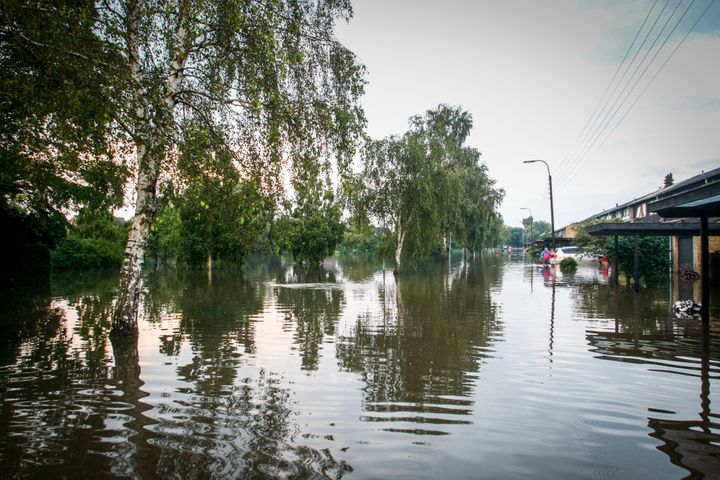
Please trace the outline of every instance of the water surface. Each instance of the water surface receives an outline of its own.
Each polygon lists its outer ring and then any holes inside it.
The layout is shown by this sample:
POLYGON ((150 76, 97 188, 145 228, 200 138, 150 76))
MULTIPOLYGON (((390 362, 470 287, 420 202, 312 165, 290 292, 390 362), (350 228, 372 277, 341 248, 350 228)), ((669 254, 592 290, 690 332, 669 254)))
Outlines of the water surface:
POLYGON ((631 289, 609 285, 607 275, 586 264, 574 276, 540 269, 521 258, 487 257, 428 265, 396 278, 379 263, 358 259, 329 260, 316 271, 303 271, 277 263, 248 265, 243 272, 161 272, 150 275, 138 341, 110 341, 108 334, 117 278, 110 274, 64 276, 5 294, 0 313, 0 469, 11 477, 255 478, 713 478, 720 476, 720 433, 711 385, 720 373, 717 311, 705 336, 697 319, 675 319, 670 309, 683 285, 664 284, 635 294, 631 289))

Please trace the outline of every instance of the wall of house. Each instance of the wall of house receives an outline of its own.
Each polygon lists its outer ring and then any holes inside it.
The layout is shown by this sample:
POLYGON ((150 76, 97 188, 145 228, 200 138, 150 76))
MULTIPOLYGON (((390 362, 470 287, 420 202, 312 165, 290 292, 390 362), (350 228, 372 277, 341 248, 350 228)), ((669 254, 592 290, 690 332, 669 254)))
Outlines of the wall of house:
POLYGON ((573 239, 577 237, 577 230, 575 226, 575 224, 572 224, 567 226, 565 230, 565 234, 566 238, 568 238, 573 239))
MULTIPOLYGON (((701 237, 693 237, 693 258, 694 270, 699 273, 701 270, 701 237)), ((720 237, 716 236, 710 236, 708 239, 708 250, 710 254, 716 253, 720 252, 720 237)))
MULTIPOLYGON (((701 265, 701 239, 698 235, 693 238, 693 270, 699 273, 701 265)), ((671 237, 672 267, 673 272, 678 273, 679 268, 678 265, 678 244, 677 237, 671 237)), ((710 236, 708 239, 708 249, 710 254, 720 254, 720 236, 710 236)))
MULTIPOLYGON (((701 284, 700 280, 689 280, 680 278, 678 266, 678 244, 677 237, 671 237, 672 265, 673 274, 672 279, 673 301, 693 299, 699 301, 701 294, 701 284)), ((714 262, 720 255, 720 236, 711 236, 708 240, 709 251, 710 255, 711 281, 718 281, 712 275, 714 262)), ((693 237, 693 270, 700 273, 701 269, 701 257, 700 253, 701 245, 700 237, 693 237)))

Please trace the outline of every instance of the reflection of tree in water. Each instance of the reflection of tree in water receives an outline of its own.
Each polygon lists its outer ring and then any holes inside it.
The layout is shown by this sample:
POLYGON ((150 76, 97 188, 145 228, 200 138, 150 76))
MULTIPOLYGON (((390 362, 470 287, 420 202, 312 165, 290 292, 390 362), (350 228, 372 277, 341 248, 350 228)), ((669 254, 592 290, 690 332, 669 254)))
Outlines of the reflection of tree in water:
POLYGON ((334 272, 317 269, 311 269, 293 273, 293 283, 277 288, 277 302, 281 310, 285 311, 288 321, 295 323, 295 337, 294 342, 297 344, 304 370, 317 370, 321 345, 326 336, 334 336, 337 321, 343 310, 345 304, 344 291, 337 286, 334 272))
POLYGON ((351 255, 343 255, 338 258, 342 266, 342 273, 351 281, 360 283, 372 279, 376 272, 382 268, 382 261, 378 260, 373 257, 367 257, 351 255))
MULTIPOLYGON (((196 358, 190 364, 179 368, 180 382, 174 376, 164 379, 153 378, 150 388, 141 378, 141 360, 136 339, 108 340, 113 289, 91 279, 92 288, 78 284, 56 289, 66 297, 51 302, 49 292, 22 307, 3 309, 0 314, 6 337, 19 339, 2 344, 0 374, 0 470, 13 477, 66 478, 87 477, 182 478, 204 476, 253 478, 342 476, 350 467, 333 459, 328 452, 297 446, 298 428, 293 422, 291 391, 282 386, 280 377, 266 372, 247 373, 248 378, 238 379, 237 357, 254 348, 248 317, 262 308, 253 283, 238 279, 215 279, 212 289, 200 280, 193 282, 186 278, 167 285, 159 292, 149 283, 148 304, 161 314, 181 315, 177 338, 191 343, 196 358), (178 387, 166 397, 149 397, 148 392, 158 392, 158 383, 178 387)), ((167 350, 172 355, 181 348, 167 350)))
POLYGON ((277 300, 282 309, 287 309, 295 324, 295 342, 298 346, 303 370, 316 370, 318 366, 320 347, 326 336, 334 336, 336 323, 343 309, 344 303, 343 291, 338 289, 326 289, 316 288, 310 289, 278 288, 277 300))
POLYGON ((51 306, 50 296, 50 286, 49 279, 44 278, 32 283, 26 282, 19 285, 13 285, 12 289, 8 288, 0 290, 0 332, 0 366, 8 365, 15 363, 18 351, 22 343, 35 336, 35 332, 46 328, 57 329, 58 315, 51 306), (50 325, 39 325, 38 319, 44 319, 43 323, 49 323, 50 325))
POLYGON ((15 333, 21 340, 20 347, 11 351, 3 344, 3 358, 14 356, 13 360, 0 370, 0 395, 3 400, 0 414, 0 469, 15 476, 30 476, 44 478, 73 477, 92 471, 98 477, 128 472, 121 465, 127 443, 116 441, 120 438, 132 439, 135 434, 128 425, 132 416, 127 413, 139 407, 137 395, 130 404, 131 397, 123 390, 126 386, 112 374, 112 357, 109 352, 107 334, 110 328, 110 312, 113 296, 112 288, 97 278, 89 278, 85 285, 75 279, 71 285, 61 279, 55 279, 53 290, 65 293, 65 299, 52 302, 46 296, 44 308, 32 308, 15 333))
POLYGON ((260 282, 254 282, 230 272, 215 272, 210 283, 205 272, 158 278, 149 286, 151 309, 161 315, 170 312, 180 318, 177 331, 161 339, 161 352, 171 356, 179 353, 181 344, 188 341, 193 351, 192 361, 177 368, 178 384, 171 401, 161 403, 148 414, 157 422, 147 427, 153 434, 147 441, 160 449, 156 472, 161 476, 194 477, 200 475, 237 478, 302 478, 324 475, 340 476, 350 467, 334 460, 329 453, 295 445, 299 427, 293 424, 294 413, 291 401, 291 391, 282 385, 282 379, 270 372, 247 369, 247 378, 238 377, 243 370, 243 356, 255 351, 253 316, 262 312, 264 295, 260 282))
POLYGON ((282 386, 282 379, 276 375, 260 370, 256 377, 244 379, 239 385, 232 386, 225 396, 204 395, 200 390, 189 394, 186 401, 176 402, 181 406, 173 408, 173 412, 162 412, 164 419, 153 428, 157 434, 153 441, 163 449, 157 471, 162 476, 174 476, 180 478, 196 477, 200 471, 209 476, 224 478, 338 478, 351 469, 346 463, 335 461, 328 450, 321 451, 297 445, 298 427, 293 423, 295 414, 292 408, 291 392, 282 386))
MULTIPOLYGON (((254 346, 251 318, 262 310, 262 295, 255 283, 234 272, 215 272, 210 283, 205 272, 197 271, 153 275, 147 283, 148 289, 144 312, 149 322, 153 323, 158 322, 166 315, 180 315, 179 329, 161 337, 161 352, 170 355, 177 355, 183 342, 189 341, 194 351, 203 353, 197 357, 208 363, 212 359, 229 358, 237 352, 239 345, 245 353, 253 352, 254 346)), ((235 375, 229 372, 230 376, 220 383, 227 384, 235 375)), ((211 363, 218 366, 216 361, 211 363)))
MULTIPOLYGON (((177 355, 184 340, 189 339, 195 348, 200 346, 198 342, 212 342, 208 335, 216 337, 214 341, 225 341, 230 339, 243 345, 244 352, 250 352, 254 349, 250 317, 262 311, 263 284, 275 275, 281 275, 285 269, 276 257, 263 261, 253 258, 241 271, 217 269, 209 277, 207 272, 202 270, 177 270, 153 272, 145 282, 147 294, 144 299, 144 318, 151 323, 160 323, 164 317, 181 314, 180 330, 161 337, 161 353, 177 355)), ((209 351, 219 346, 207 344, 209 351)))
POLYGON ((54 274, 51 281, 50 277, 42 277, 15 284, 11 289, 0 291, 0 359, 0 365, 15 363, 18 349, 23 342, 38 337, 43 338, 54 335, 60 328, 65 311, 52 304, 51 297, 65 297, 80 318, 76 326, 80 337, 90 345, 93 352, 104 350, 105 343, 92 345, 107 326, 104 322, 113 297, 113 290, 117 285, 117 272, 97 272, 93 273, 74 272, 70 273, 54 274))
POLYGON ((499 274, 498 266, 480 262, 466 266, 447 288, 446 266, 430 267, 416 274, 404 274, 387 289, 381 288, 379 301, 383 306, 381 315, 364 315, 359 318, 351 335, 337 340, 337 354, 343 368, 360 373, 367 384, 365 390, 365 408, 372 412, 403 413, 407 416, 394 417, 367 417, 371 421, 411 422, 413 426, 387 429, 417 433, 445 433, 436 429, 438 425, 465 422, 454 416, 470 413, 474 373, 478 371, 493 336, 500 331, 496 308, 492 301, 489 288, 499 274), (434 425, 432 429, 418 428, 417 423, 434 425))

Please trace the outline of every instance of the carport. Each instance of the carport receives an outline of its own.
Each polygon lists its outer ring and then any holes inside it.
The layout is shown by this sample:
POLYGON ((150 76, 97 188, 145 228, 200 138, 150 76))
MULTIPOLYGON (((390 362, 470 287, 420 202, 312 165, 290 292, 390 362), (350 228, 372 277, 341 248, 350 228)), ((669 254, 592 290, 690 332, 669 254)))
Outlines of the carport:
MULTIPOLYGON (((586 228, 587 233, 594 236, 615 236, 615 251, 618 251, 618 236, 635 236, 634 255, 634 290, 639 291, 639 257, 638 242, 640 236, 701 236, 701 288, 702 318, 703 322, 709 322, 710 301, 709 258, 709 244, 708 239, 711 234, 720 236, 720 224, 710 221, 711 218, 720 217, 720 181, 716 181, 648 203, 648 211, 655 214, 640 221, 631 223, 619 222, 600 223, 586 228)), ((617 284, 617 254, 614 266, 614 277, 617 284)))
POLYGON ((714 181, 687 191, 666 197, 648 204, 648 211, 657 213, 663 219, 674 218, 692 218, 699 219, 701 243, 701 290, 702 316, 703 322, 709 322, 710 301, 709 256, 709 237, 711 233, 717 234, 717 222, 710 223, 711 218, 720 217, 720 181, 714 181))

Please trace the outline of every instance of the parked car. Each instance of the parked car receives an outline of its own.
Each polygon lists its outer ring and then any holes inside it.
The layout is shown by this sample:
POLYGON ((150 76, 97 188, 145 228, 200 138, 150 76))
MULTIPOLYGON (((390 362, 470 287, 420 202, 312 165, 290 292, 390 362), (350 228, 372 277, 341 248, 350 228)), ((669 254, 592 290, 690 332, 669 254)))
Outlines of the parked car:
POLYGON ((578 263, 582 260, 585 255, 583 251, 580 247, 574 246, 568 246, 564 247, 560 247, 556 249, 556 255, 553 260, 553 263, 559 263, 565 258, 571 258, 575 259, 578 263))

